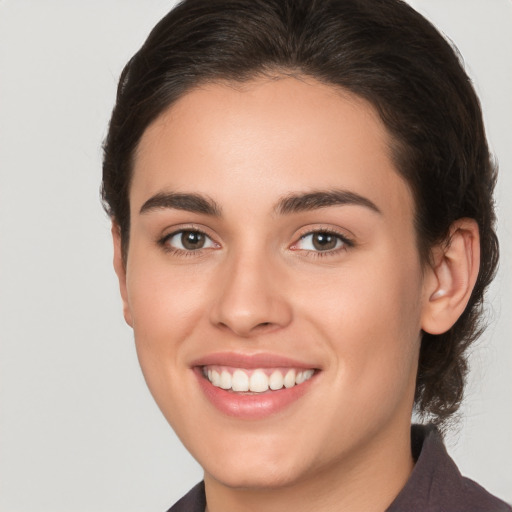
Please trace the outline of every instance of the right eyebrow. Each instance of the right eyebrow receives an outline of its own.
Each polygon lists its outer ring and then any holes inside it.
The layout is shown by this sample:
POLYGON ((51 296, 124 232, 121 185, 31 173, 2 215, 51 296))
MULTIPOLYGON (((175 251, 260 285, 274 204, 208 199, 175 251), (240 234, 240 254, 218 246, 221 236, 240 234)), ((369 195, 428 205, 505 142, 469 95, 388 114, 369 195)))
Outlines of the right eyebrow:
POLYGON ((218 217, 221 217, 221 209, 217 203, 210 198, 194 193, 159 192, 144 202, 139 212, 141 215, 155 210, 164 209, 174 209, 181 210, 218 217))

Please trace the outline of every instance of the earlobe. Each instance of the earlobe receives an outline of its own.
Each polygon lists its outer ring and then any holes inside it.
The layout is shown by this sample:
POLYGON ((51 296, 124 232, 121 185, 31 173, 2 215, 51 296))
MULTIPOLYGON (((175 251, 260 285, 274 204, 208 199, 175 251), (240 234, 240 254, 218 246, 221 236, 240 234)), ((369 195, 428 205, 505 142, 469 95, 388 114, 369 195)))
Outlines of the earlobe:
POLYGON ((123 303, 123 312, 126 323, 132 327, 133 327, 133 322, 128 297, 126 279, 126 266, 123 257, 121 234, 119 226, 115 221, 113 221, 111 231, 113 239, 114 253, 113 263, 116 274, 118 278, 121 296, 123 303))
POLYGON ((463 312, 471 296, 478 275, 480 260, 480 245, 478 225, 474 219, 462 218, 452 224, 447 241, 441 245, 434 248, 432 252, 433 262, 425 278, 425 298, 422 314, 422 330, 431 334, 441 334, 447 331, 452 327, 463 312))

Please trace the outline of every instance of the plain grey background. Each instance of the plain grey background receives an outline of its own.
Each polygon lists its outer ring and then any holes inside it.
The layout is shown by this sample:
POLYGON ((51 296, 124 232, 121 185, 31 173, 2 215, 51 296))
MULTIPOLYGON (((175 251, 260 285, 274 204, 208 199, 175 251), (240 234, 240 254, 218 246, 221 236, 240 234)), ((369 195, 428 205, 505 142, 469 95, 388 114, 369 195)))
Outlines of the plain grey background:
MULTIPOLYGON (((117 79, 125 62, 138 49, 152 26, 174 5, 170 0, 0 0, 0 487, 1 512, 44 512, 165 510, 201 477, 200 468, 181 446, 152 401, 139 370, 130 329, 124 325, 114 272, 108 220, 102 211, 98 193, 101 171, 101 144, 114 100, 117 79)), ((497 194, 502 256, 500 273, 489 295, 493 323, 471 355, 472 371, 460 427, 447 438, 450 451, 464 473, 512 503, 512 345, 509 340, 512 329, 512 133, 512 2, 508 0, 409 0, 458 45, 483 104, 491 148, 500 162, 501 173, 497 194)))

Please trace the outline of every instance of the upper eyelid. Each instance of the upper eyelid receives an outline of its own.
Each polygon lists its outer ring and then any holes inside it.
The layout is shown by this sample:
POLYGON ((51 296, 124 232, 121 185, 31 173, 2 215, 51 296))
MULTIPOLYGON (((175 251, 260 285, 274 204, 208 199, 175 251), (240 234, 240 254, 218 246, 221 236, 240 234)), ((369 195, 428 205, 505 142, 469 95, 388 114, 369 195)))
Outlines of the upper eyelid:
MULTIPOLYGON (((166 228, 164 231, 164 233, 156 238, 156 243, 161 246, 165 247, 170 239, 179 234, 187 231, 194 232, 198 232, 204 235, 212 242, 216 245, 220 247, 221 245, 216 239, 216 238, 209 233, 207 229, 196 226, 189 225, 187 226, 182 226, 173 228, 169 228, 168 233, 166 228)), ((202 248, 189 252, 199 252, 203 250, 202 248)), ((183 249, 177 248, 175 250, 179 251, 183 249)))
POLYGON ((215 237, 211 234, 210 230, 205 227, 194 224, 185 225, 171 226, 166 228, 162 230, 162 234, 158 238, 160 239, 172 237, 172 236, 185 231, 199 232, 207 236, 213 240, 215 237))
POLYGON ((338 256, 341 254, 351 250, 356 247, 355 241, 336 230, 322 228, 324 229, 310 229, 301 235, 289 246, 289 250, 293 251, 308 257, 325 257, 325 258, 338 256), (316 250, 305 248, 300 248, 299 246, 302 240, 309 235, 313 235, 316 233, 327 233, 336 237, 341 241, 341 246, 326 250, 316 250))
POLYGON ((194 256, 198 257, 203 256, 209 251, 221 248, 221 245, 216 240, 203 230, 184 227, 185 228, 176 229, 160 237, 156 240, 156 244, 166 253, 177 257, 194 256), (195 249, 189 249, 175 246, 175 245, 168 242, 181 233, 188 231, 191 232, 197 232, 203 234, 210 241, 211 245, 208 247, 202 247, 195 249))
POLYGON ((318 233, 327 233, 338 237, 347 243, 353 245, 356 243, 354 241, 355 237, 352 233, 347 233, 346 230, 337 229, 332 227, 319 226, 314 228, 310 227, 304 227, 296 236, 296 240, 294 244, 299 240, 308 235, 318 233))
POLYGON ((298 247, 307 237, 315 234, 314 232, 305 235, 301 237, 289 247, 293 251, 316 252, 324 254, 332 253, 336 253, 341 250, 346 250, 350 248, 354 247, 354 243, 348 239, 342 236, 338 235, 334 233, 327 233, 337 238, 340 243, 341 241, 341 246, 330 249, 322 250, 318 250, 303 248, 298 247))
MULTIPOLYGON (((339 237, 347 246, 351 247, 355 246, 354 235, 347 233, 346 230, 337 229, 332 227, 318 225, 314 227, 310 226, 306 226, 296 231, 293 242, 287 246, 292 247, 305 237, 317 233, 327 233, 339 237)), ((164 243, 177 234, 187 231, 196 231, 202 233, 219 246, 223 245, 218 240, 217 236, 211 234, 208 228, 192 223, 191 224, 171 227, 165 229, 163 234, 158 237, 157 241, 162 244, 164 243)))

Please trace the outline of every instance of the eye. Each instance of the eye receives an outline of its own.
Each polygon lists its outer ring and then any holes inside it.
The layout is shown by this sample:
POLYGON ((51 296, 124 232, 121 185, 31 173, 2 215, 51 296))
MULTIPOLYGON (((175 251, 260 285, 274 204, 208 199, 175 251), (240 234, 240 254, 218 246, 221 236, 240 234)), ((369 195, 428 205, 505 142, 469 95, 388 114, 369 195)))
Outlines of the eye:
POLYGON ((303 235, 295 245, 291 249, 295 249, 308 251, 323 252, 333 251, 345 247, 352 246, 351 242, 341 235, 327 231, 318 231, 303 235))
POLYGON ((197 230, 181 230, 165 237, 162 241, 164 245, 171 249, 185 251, 196 251, 202 249, 218 247, 214 241, 204 233, 197 230))

